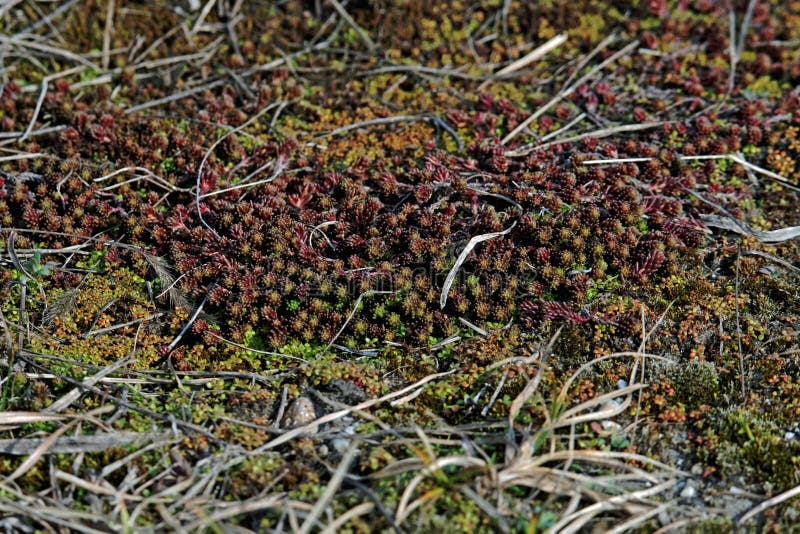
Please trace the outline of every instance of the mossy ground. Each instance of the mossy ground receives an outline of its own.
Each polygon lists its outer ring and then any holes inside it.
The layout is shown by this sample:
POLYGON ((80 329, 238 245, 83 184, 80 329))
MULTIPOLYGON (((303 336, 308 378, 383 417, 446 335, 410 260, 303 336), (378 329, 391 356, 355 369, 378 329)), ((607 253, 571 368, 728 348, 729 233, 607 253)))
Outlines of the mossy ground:
POLYGON ((0 509, 6 527, 221 530, 524 532, 568 529, 776 531, 796 525, 799 509, 783 496, 800 485, 798 240, 762 233, 800 225, 797 192, 800 185, 800 7, 790 2, 632 2, 623 9, 606 2, 442 2, 128 3, 79 0, 60 8, 50 3, 18 3, 1 13, 5 53, 0 101, 0 266, 3 357, 0 509), (500 76, 495 73, 554 38, 553 50, 500 76), (772 496, 778 499, 759 514, 744 514, 772 496))

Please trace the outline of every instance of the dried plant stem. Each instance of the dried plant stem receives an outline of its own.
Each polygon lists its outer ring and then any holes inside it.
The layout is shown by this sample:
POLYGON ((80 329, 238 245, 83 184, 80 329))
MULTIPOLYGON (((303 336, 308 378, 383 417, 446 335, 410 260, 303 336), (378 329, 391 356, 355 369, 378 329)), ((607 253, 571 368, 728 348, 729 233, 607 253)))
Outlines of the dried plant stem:
POLYGON ((564 43, 567 39, 567 34, 559 34, 554 37, 517 60, 498 71, 478 86, 477 90, 481 91, 493 81, 502 78, 502 77, 525 67, 544 56, 564 43))
POLYGON ((217 139, 206 152, 198 168, 196 181, 195 206, 198 217, 202 225, 212 232, 215 236, 219 237, 219 234, 203 219, 200 201, 202 197, 201 192, 201 183, 203 174, 203 170, 208 159, 218 145, 226 138, 244 129, 259 119, 262 115, 280 105, 280 102, 274 102, 267 105, 241 125, 234 129, 227 132, 217 139))
POLYGON ((22 136, 19 139, 20 142, 24 141, 32 131, 38 117, 47 92, 48 85, 51 81, 81 72, 87 68, 84 66, 78 66, 70 69, 45 76, 42 80, 40 94, 32 116, 26 129, 22 136))
POLYGON ((112 406, 102 406, 72 420, 66 424, 58 428, 43 440, 37 448, 15 469, 13 473, 4 478, 4 482, 10 482, 22 476, 40 460, 43 455, 47 454, 51 447, 55 444, 59 437, 71 429, 79 420, 88 418, 114 410, 112 406))
POLYGON ((736 327, 739 362, 739 366, 742 398, 744 402, 747 399, 744 357, 742 343, 742 332, 740 318, 739 289, 740 281, 739 275, 740 271, 741 247, 741 243, 737 241, 737 252, 735 268, 735 305, 736 327))
POLYGON ((17 32, 15 36, 21 36, 35 33, 40 28, 47 25, 52 27, 52 25, 55 19, 68 12, 79 0, 69 0, 65 2, 62 2, 59 6, 42 18, 17 32))
POLYGON ((108 70, 110 59, 110 49, 111 35, 113 31, 114 14, 116 1, 114 0, 108 0, 106 14, 106 18, 103 36, 102 66, 103 70, 108 70))
POLYGON ((202 311, 204 306, 207 301, 208 292, 207 290, 206 295, 197 308, 178 334, 167 347, 166 350, 167 353, 171 352, 177 345, 195 321, 202 311))
POLYGON ((555 137, 556 137, 569 130, 586 117, 586 112, 582 112, 574 118, 568 123, 562 127, 542 137, 538 142, 544 142, 555 137))
POLYGON ((369 296, 383 294, 394 294, 396 291, 387 291, 369 290, 359 295, 355 303, 351 312, 334 337, 329 342, 326 346, 320 353, 321 355, 326 353, 342 333, 354 316, 358 309, 364 297, 369 296))
POLYGON ((358 441, 352 440, 347 450, 343 456, 336 470, 326 486, 326 488, 315 504, 298 531, 299 534, 308 534, 315 525, 320 515, 341 485, 353 460, 358 452, 358 441))
POLYGON ((205 19, 209 14, 214 6, 218 0, 208 0, 201 11, 194 23, 189 33, 190 36, 194 36, 200 29, 205 19))
MULTIPOLYGON (((68 128, 70 126, 62 125, 56 125, 58 126, 47 127, 34 130, 27 132, 27 139, 28 138, 60 132, 68 128)), ((0 146, 8 145, 15 142, 24 135, 26 135, 25 131, 21 132, 4 132, 0 133, 0 139, 4 140, 0 142, 0 146)))
POLYGON ((800 484, 791 489, 764 501, 744 514, 737 522, 736 524, 740 526, 745 524, 754 517, 770 508, 800 495, 800 484))
POLYGON ((61 48, 58 48, 42 44, 34 41, 26 40, 16 36, 7 36, 0 34, 0 44, 9 45, 15 45, 23 49, 27 48, 32 50, 36 50, 52 56, 62 57, 68 60, 76 62, 81 64, 96 71, 100 71, 99 66, 93 63, 82 56, 61 48))
POLYGON ((328 526, 321 530, 320 534, 334 534, 340 531, 340 528, 353 518, 370 513, 375 507, 374 503, 365 502, 355 506, 331 522, 328 526))
POLYGON ((625 124, 589 132, 577 135, 564 139, 550 141, 546 143, 535 142, 505 153, 506 156, 513 157, 524 156, 536 150, 540 150, 556 144, 566 144, 576 142, 588 138, 593 138, 597 139, 621 133, 633 132, 656 128, 670 122, 671 121, 652 121, 652 122, 632 124, 625 124))
POLYGON ((21 153, 10 156, 4 156, 0 157, 0 163, 10 161, 16 161, 21 160, 43 158, 48 157, 45 153, 21 153))
POLYGON ((587 81, 598 72, 621 57, 628 54, 639 44, 639 40, 634 40, 602 62, 572 84, 561 91, 547 103, 532 114, 501 140, 501 144, 505 145, 531 124, 537 118, 553 106, 570 95, 581 85, 587 81))
POLYGON ((328 0, 333 7, 346 23, 349 26, 353 29, 362 41, 366 45, 370 52, 374 52, 377 48, 375 44, 366 32, 354 20, 338 0, 328 0))
POLYGON ((133 113, 185 98, 204 91, 210 90, 225 84, 225 80, 219 79, 200 86, 173 93, 167 96, 137 105, 126 108, 125 113, 133 113))
MULTIPOLYGON (((410 385, 376 399, 370 399, 351 407, 331 413, 325 415, 311 422, 304 426, 293 429, 270 441, 251 452, 251 454, 257 454, 274 448, 295 438, 304 434, 314 428, 318 428, 320 425, 332 422, 352 413, 365 410, 373 406, 402 396, 421 387, 430 382, 455 373, 458 369, 453 369, 449 371, 429 375, 410 385)), ((226 466, 231 467, 244 461, 244 458, 237 458, 226 466)))
POLYGON ((131 363, 132 359, 129 355, 107 366, 97 373, 91 376, 86 378, 82 381, 81 385, 73 389, 50 405, 46 411, 49 413, 57 413, 62 411, 69 407, 72 403, 79 399, 88 387, 92 387, 102 379, 124 367, 131 363))

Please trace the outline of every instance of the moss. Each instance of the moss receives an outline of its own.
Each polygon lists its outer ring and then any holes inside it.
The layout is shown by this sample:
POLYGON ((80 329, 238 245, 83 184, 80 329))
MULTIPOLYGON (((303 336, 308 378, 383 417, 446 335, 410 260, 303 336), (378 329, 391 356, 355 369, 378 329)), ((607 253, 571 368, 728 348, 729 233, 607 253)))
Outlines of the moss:
POLYGON ((713 363, 707 361, 693 360, 682 366, 673 366, 670 378, 676 392, 676 400, 684 404, 688 411, 694 410, 704 405, 714 406, 720 394, 719 381, 719 375, 713 363))
MULTIPOLYGON (((452 372, 405 397, 370 409, 375 419, 351 427, 364 436, 364 453, 346 482, 361 481, 375 495, 345 484, 331 501, 327 521, 375 496, 394 511, 415 471, 375 480, 375 472, 429 454, 464 455, 451 441, 470 444, 499 468, 507 435, 491 434, 536 372, 534 360, 561 328, 536 395, 517 415, 514 431, 536 432, 541 401, 553 408, 550 418, 630 380, 632 356, 593 361, 616 351, 659 354, 676 365, 644 364, 649 386, 619 424, 638 421, 648 439, 630 440, 653 454, 679 447, 680 453, 707 463, 708 496, 735 479, 752 491, 777 491, 796 483, 796 442, 783 439, 798 413, 799 374, 795 359, 799 306, 792 272, 769 259, 798 257, 796 243, 764 244, 703 226, 712 204, 762 230, 799 224, 794 195, 780 182, 751 180, 752 168, 724 159, 686 159, 742 152, 748 161, 797 182, 800 155, 800 100, 788 89, 798 84, 797 50, 774 45, 797 37, 798 19, 789 9, 754 3, 751 25, 729 90, 729 42, 726 7, 714 2, 632 2, 624 13, 599 1, 559 2, 348 2, 347 13, 376 43, 375 51, 350 23, 334 30, 328 3, 243 3, 234 18, 222 4, 206 13, 188 39, 178 29, 183 15, 165 5, 133 10, 89 0, 59 12, 21 7, 0 22, 7 33, 56 43, 94 65, 71 72, 73 56, 35 52, 7 57, 8 82, 0 93, 0 130, 28 159, 3 158, 0 176, 0 223, 15 228, 17 253, 30 268, 54 262, 30 280, 23 314, 15 268, 0 269, 0 307, 11 339, 24 320, 24 353, 36 379, 13 370, 11 404, 16 410, 42 409, 76 387, 50 373, 81 379, 131 355, 133 360, 70 407, 80 414, 117 398, 114 428, 150 432, 153 426, 189 421, 206 428, 179 445, 187 463, 171 458, 170 470, 205 469, 215 454, 255 449, 272 438, 283 395, 325 397, 352 405, 446 370, 452 372), (549 53, 502 79, 489 76, 561 32, 570 38, 549 53), (559 90, 637 39, 641 45, 601 68, 552 107, 543 109, 559 90), (496 236, 477 244, 461 263, 444 307, 439 304, 444 279, 467 244, 477 236, 496 236), (622 131, 596 139, 597 124, 622 125, 666 121, 655 129, 622 131), (417 425, 437 435, 429 452, 404 433, 417 425), (579 368, 583 374, 556 403, 559 385, 579 368), (501 139, 537 111, 537 121, 502 143, 501 139), (208 83, 204 90, 181 98, 175 92, 208 83), (73 308, 51 317, 48 311, 72 301, 73 308), (687 439, 678 447, 670 439, 686 429, 687 439), (612 31, 621 39, 597 48, 612 31), (53 79, 39 102, 40 81, 53 79), (597 165, 591 159, 637 160, 597 165), (18 138, 36 114, 27 139, 18 138)), ((321 436, 292 440, 278 451, 254 456, 221 476, 216 490, 232 499, 256 498, 270 484, 307 504, 319 498, 332 458, 320 458, 321 436)), ((480 473, 446 471, 425 478, 417 494, 431 499, 412 515, 422 530, 497 530, 495 522, 459 488, 479 480, 480 473)), ((563 506, 517 488, 498 493, 520 531, 551 526, 563 506)), ((258 531, 287 525, 277 509, 230 520, 258 531)), ((344 530, 391 529, 377 509, 340 527, 344 530)), ((40 464, 24 481, 25 491, 41 492, 49 480, 40 464)), ((162 449, 137 463, 142 474, 169 462, 162 449)), ((606 447, 590 424, 575 443, 606 447)), ((85 455, 86 473, 118 453, 85 455)), ((6 437, 55 429, 55 423, 8 431, 6 437)), ((151 509, 141 509, 141 527, 163 520, 151 509)), ((709 520, 695 527, 726 530, 729 518, 709 520)), ((0 245, 11 257, 10 229, 0 231, 0 245)), ((776 524, 791 524, 791 513, 776 509, 776 524)), ((593 527, 611 529, 617 516, 604 516, 593 527)), ((746 3, 733 6, 737 21, 744 20, 746 3)), ((53 465, 72 474, 73 465, 60 458, 53 465)), ((88 508, 88 499, 76 494, 76 507, 88 508)))
POLYGON ((719 519, 703 520, 689 523, 686 527, 686 532, 693 534, 702 534, 708 532, 708 533, 719 534, 730 532, 734 529, 734 524, 732 520, 728 518, 717 518, 719 519))
POLYGON ((738 476, 761 479, 769 490, 780 492, 796 485, 800 480, 800 445, 796 441, 783 439, 783 432, 776 423, 754 414, 749 409, 742 408, 722 413, 712 423, 713 432, 718 436, 719 444, 715 451, 711 452, 721 475, 727 478, 738 476))

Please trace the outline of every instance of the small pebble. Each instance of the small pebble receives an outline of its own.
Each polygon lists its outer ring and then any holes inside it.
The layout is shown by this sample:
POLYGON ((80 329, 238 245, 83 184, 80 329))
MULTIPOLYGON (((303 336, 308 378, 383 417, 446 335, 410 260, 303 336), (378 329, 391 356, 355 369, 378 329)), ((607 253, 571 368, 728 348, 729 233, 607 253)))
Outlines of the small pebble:
POLYGON ((691 499, 697 496, 697 491, 695 487, 691 484, 687 484, 685 488, 680 492, 680 497, 684 499, 691 499))
MULTIPOLYGON (((315 408, 313 402, 307 396, 300 396, 293 400, 287 409, 282 422, 282 427, 288 429, 304 426, 313 421, 317 418, 315 408)), ((316 434, 317 428, 314 428, 309 431, 316 434)))

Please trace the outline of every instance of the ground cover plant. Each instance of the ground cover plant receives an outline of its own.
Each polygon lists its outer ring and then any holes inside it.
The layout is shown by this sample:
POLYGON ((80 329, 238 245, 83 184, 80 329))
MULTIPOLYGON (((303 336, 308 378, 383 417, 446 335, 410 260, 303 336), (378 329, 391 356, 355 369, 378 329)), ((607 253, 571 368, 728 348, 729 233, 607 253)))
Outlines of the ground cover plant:
POLYGON ((9 531, 585 532, 780 531, 798 523, 800 483, 800 399, 798 265, 800 154, 800 5, 792 2, 467 2, 154 2, 22 0, 0 7, 0 83, 0 409, 0 523, 9 531))

